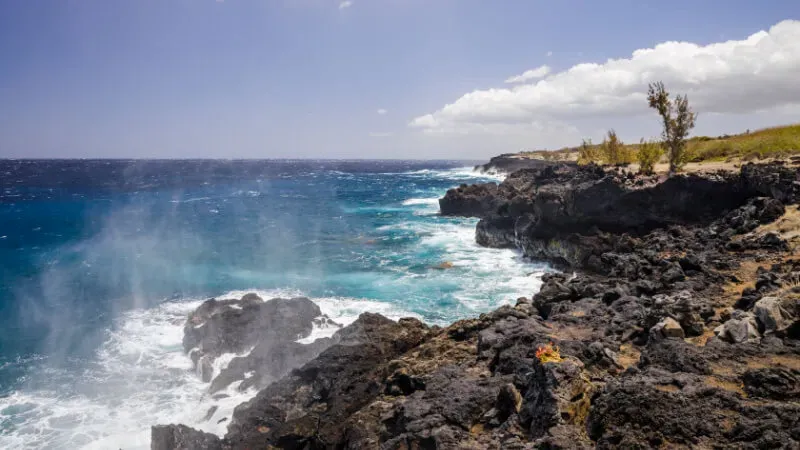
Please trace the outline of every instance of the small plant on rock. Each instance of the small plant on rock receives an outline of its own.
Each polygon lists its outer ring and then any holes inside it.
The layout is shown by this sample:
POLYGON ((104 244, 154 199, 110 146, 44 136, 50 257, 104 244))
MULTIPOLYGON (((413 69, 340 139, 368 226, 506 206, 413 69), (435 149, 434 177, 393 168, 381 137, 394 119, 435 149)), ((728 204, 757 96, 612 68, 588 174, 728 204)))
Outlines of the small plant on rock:
POLYGON ((536 356, 540 361, 542 363, 555 362, 555 363, 563 361, 563 359, 560 355, 559 347, 553 345, 553 343, 549 343, 545 345, 537 347, 536 356))

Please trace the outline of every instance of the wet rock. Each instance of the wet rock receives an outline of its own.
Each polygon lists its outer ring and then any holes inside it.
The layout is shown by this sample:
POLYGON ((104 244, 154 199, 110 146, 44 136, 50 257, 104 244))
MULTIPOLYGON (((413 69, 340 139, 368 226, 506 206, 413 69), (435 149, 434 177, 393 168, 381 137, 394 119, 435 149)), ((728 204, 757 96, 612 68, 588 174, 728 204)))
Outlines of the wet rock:
POLYGON ((187 352, 197 347, 205 355, 217 356, 223 353, 241 353, 265 338, 274 338, 288 340, 294 340, 310 335, 313 320, 322 315, 317 305, 307 298, 285 299, 274 299, 264 302, 254 294, 247 294, 240 300, 207 300, 190 315, 184 328, 183 346, 187 352))
POLYGON ((211 407, 210 407, 206 414, 202 420, 203 421, 207 421, 211 419, 216 411, 217 411, 219 406, 215 405, 211 407))
POLYGON ((458 188, 449 190, 443 198, 439 200, 440 210, 443 215, 454 215, 474 217, 481 217, 496 212, 500 205, 503 203, 504 199, 498 196, 498 185, 493 183, 477 185, 462 185, 458 188))
POLYGON ((151 427, 151 450, 222 450, 223 448, 221 439, 215 435, 198 431, 183 425, 165 425, 151 427))
POLYGON ((211 383, 209 390, 213 393, 222 390, 234 382, 243 381, 239 389, 262 388, 315 357, 332 343, 332 339, 321 339, 309 344, 300 344, 295 340, 308 336, 314 327, 342 327, 323 315, 318 306, 307 298, 261 300, 256 294, 247 294, 239 300, 208 300, 191 313, 184 328, 183 348, 191 349, 190 356, 201 379, 211 383), (218 375, 213 373, 213 360, 223 353, 239 353, 218 375))

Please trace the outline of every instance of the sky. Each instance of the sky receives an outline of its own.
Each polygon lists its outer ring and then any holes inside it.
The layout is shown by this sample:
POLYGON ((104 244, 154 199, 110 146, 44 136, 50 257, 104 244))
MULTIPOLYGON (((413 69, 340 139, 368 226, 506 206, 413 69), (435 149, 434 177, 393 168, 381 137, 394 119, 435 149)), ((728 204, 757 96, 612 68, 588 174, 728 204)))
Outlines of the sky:
POLYGON ((483 159, 500 153, 578 145, 583 138, 601 139, 607 129, 614 129, 625 142, 659 135, 659 119, 645 101, 648 82, 662 80, 673 94, 685 93, 699 115, 695 135, 717 135, 800 121, 800 3, 796 0, 605 0, 167 0, 0 0, 0 157, 117 158, 299 158, 483 159))

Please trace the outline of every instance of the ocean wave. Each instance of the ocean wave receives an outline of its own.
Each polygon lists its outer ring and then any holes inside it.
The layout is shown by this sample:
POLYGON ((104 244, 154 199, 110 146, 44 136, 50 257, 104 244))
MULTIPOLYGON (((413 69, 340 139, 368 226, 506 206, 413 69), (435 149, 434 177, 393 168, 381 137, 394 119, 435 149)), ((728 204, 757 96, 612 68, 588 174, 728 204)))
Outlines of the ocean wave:
POLYGON ((462 168, 444 169, 440 170, 434 169, 425 169, 402 172, 401 175, 411 177, 428 178, 432 178, 456 181, 465 181, 469 180, 502 182, 507 175, 503 173, 487 173, 475 171, 472 167, 460 167, 462 168))

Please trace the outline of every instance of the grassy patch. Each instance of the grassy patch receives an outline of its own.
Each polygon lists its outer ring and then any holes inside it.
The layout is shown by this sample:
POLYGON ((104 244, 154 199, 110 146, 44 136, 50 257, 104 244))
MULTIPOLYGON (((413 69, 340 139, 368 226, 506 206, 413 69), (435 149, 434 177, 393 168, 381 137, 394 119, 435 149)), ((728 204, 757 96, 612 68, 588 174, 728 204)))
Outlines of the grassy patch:
MULTIPOLYGON (((800 123, 791 125, 768 128, 735 135, 725 135, 716 137, 700 136, 687 139, 687 148, 688 158, 690 162, 723 161, 733 158, 748 160, 771 158, 777 158, 800 154, 800 123)), ((574 147, 551 151, 538 151, 520 152, 523 157, 561 161, 577 161, 580 147, 574 147)), ((624 149, 631 154, 637 154, 640 147, 639 143, 623 145, 624 149)), ((588 147, 594 150, 599 155, 602 149, 602 144, 593 144, 588 147)))
POLYGON ((760 159, 774 157, 783 157, 800 153, 800 123, 787 126, 768 128, 748 133, 730 136, 722 136, 714 138, 708 137, 696 137, 689 140, 687 146, 691 161, 696 162, 728 159, 732 157, 747 159, 760 159))

